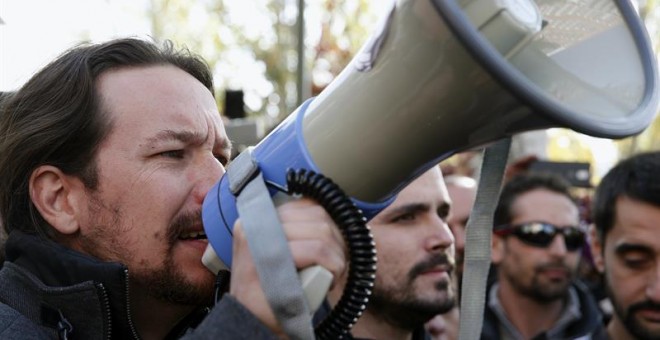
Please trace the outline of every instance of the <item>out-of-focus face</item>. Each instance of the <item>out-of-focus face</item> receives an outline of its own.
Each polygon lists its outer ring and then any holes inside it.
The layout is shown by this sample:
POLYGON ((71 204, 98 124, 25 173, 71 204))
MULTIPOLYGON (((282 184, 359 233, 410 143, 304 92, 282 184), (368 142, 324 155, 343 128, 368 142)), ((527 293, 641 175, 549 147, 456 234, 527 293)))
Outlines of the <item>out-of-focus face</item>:
POLYGON ((378 259, 377 274, 375 288, 368 309, 370 313, 382 316, 383 320, 394 323, 404 329, 412 329, 420 326, 437 314, 448 311, 454 304, 455 295, 452 283, 452 271, 454 266, 453 251, 453 237, 446 223, 449 211, 448 196, 439 167, 435 167, 418 178, 401 191, 396 199, 389 207, 378 214, 370 223, 376 244, 378 259))
POLYGON ((447 223, 455 238, 456 264, 457 276, 462 277, 465 243, 465 235, 467 222, 476 198, 476 182, 468 186, 458 184, 448 183, 447 188, 449 196, 452 202, 450 214, 448 218, 447 223))
POLYGON ((121 262, 128 266, 132 282, 153 297, 180 304, 197 304, 208 301, 212 291, 214 276, 200 262, 207 243, 201 220, 201 207, 205 195, 225 171, 224 166, 229 158, 230 146, 215 102, 209 90, 188 73, 172 66, 153 66, 113 70, 101 75, 97 89, 101 96, 103 109, 109 116, 112 126, 110 134, 100 146, 97 156, 99 183, 97 190, 89 191, 86 213, 81 218, 80 238, 75 248, 102 259, 121 262))
MULTIPOLYGON (((569 251, 566 247, 563 234, 556 235, 548 247, 539 247, 527 244, 514 235, 510 235, 505 237, 494 235, 492 257, 493 263, 498 264, 498 279, 501 286, 507 286, 520 295, 542 302, 549 302, 565 298, 572 280, 576 277, 580 254, 580 250, 569 251)), ((561 228, 579 225, 579 215, 578 209, 572 201, 564 195, 544 189, 535 189, 518 196, 511 206, 513 219, 510 224, 515 225, 527 222, 540 222, 549 223, 561 228)))
POLYGON ((453 340, 458 339, 459 325, 459 308, 453 308, 452 310, 446 313, 440 314, 437 315, 425 324, 425 328, 432 340, 453 340))
POLYGON ((592 236, 593 253, 596 264, 604 271, 609 296, 615 312, 608 326, 608 331, 612 339, 634 338, 641 339, 660 339, 660 241, 658 223, 660 219, 660 206, 653 205, 624 196, 617 198, 615 206, 615 218, 612 229, 606 234, 603 246, 592 236))

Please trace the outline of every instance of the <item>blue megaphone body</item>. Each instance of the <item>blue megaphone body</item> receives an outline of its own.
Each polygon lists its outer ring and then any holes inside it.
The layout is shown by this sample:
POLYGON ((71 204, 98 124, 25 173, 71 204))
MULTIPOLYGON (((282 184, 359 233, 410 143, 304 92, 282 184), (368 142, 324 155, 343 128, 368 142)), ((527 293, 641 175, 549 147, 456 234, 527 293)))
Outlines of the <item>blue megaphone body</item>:
MULTIPOLYGON (((286 177, 289 170, 304 169, 318 173, 322 172, 314 163, 305 145, 302 129, 302 119, 308 106, 312 99, 310 99, 284 121, 263 140, 254 150, 253 155, 265 179, 270 192, 274 196, 279 192, 284 193, 288 192, 286 177)), ((236 199, 231 192, 228 176, 224 176, 221 180, 213 186, 203 203, 203 221, 208 239, 220 259, 227 268, 232 262, 232 228, 235 222, 239 218, 236 203, 236 199)), ((368 220, 369 219, 388 206, 395 197, 391 196, 389 200, 374 203, 364 202, 356 199, 352 200, 368 220)))

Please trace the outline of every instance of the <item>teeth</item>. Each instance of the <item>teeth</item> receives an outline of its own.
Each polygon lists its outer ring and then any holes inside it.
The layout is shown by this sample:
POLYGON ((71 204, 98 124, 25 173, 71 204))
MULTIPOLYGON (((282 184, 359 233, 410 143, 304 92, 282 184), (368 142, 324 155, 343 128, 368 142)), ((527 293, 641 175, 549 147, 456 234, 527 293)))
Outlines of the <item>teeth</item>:
POLYGON ((179 237, 182 239, 189 239, 206 238, 206 235, 204 231, 195 231, 191 232, 184 233, 179 237))

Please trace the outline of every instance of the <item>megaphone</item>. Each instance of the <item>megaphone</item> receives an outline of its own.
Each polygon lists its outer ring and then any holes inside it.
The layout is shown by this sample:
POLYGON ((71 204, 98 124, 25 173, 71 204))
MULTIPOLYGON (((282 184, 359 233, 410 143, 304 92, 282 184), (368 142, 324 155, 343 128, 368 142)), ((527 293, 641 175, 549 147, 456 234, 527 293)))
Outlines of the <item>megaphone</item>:
MULTIPOLYGON (((396 194, 411 181, 443 159, 461 151, 483 145, 520 132, 553 127, 566 127, 588 135, 610 138, 621 138, 638 133, 648 126, 655 115, 658 102, 657 72, 653 52, 646 32, 631 2, 622 0, 561 1, 557 0, 397 0, 355 58, 320 95, 304 103, 253 149, 253 156, 272 194, 287 191, 286 173, 290 169, 307 169, 328 176, 346 192, 367 218, 371 218, 394 200, 396 194)), ((230 267, 232 258, 232 228, 238 216, 235 199, 225 175, 206 196, 203 208, 203 222, 210 244, 226 267, 230 267)))

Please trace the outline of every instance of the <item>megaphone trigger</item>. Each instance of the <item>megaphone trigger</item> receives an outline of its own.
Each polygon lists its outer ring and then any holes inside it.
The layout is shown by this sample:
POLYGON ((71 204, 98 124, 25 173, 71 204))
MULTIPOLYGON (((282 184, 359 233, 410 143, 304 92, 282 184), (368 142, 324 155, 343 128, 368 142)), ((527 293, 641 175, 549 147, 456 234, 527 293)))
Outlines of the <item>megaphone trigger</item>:
POLYGON ((221 270, 228 270, 229 268, 219 257, 215 251, 211 244, 208 244, 203 254, 202 258, 202 262, 212 273, 217 274, 221 270))

